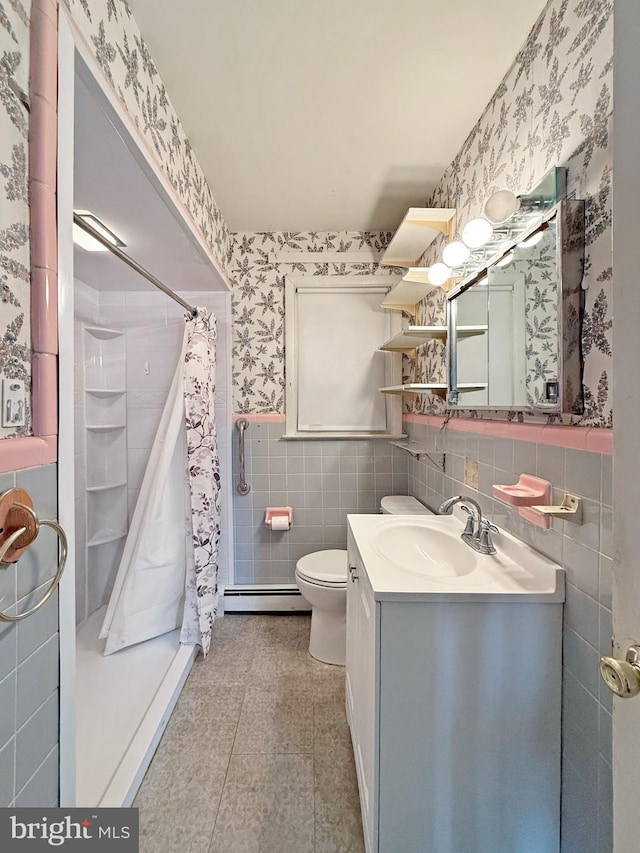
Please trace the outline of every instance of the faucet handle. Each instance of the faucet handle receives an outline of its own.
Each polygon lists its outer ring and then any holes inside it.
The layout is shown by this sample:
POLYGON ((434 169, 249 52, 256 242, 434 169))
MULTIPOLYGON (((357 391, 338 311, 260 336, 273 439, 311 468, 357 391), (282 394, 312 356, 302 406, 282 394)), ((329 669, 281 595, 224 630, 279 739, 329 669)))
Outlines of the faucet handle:
POLYGON ((496 550, 491 539, 491 533, 498 533, 499 531, 498 527, 490 522, 488 519, 482 519, 479 532, 478 539, 479 550, 485 554, 492 555, 496 553, 496 550))
POLYGON ((489 519, 484 518, 481 523, 482 529, 491 532, 496 533, 500 532, 498 527, 488 520, 489 519))
POLYGON ((468 517, 463 535, 473 536, 475 527, 476 513, 474 509, 470 507, 465 504, 461 504, 460 509, 467 513, 468 517))

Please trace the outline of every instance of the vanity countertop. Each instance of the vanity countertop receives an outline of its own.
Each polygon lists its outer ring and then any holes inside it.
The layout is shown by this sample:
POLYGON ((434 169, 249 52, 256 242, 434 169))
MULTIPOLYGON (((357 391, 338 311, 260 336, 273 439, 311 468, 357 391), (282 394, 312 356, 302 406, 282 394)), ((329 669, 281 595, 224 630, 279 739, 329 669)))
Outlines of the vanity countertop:
POLYGON ((348 538, 351 563, 355 552, 364 566, 376 600, 403 601, 473 602, 560 603, 564 601, 564 569, 505 531, 492 534, 498 554, 491 556, 477 553, 460 539, 464 524, 456 515, 416 516, 348 514, 348 538))

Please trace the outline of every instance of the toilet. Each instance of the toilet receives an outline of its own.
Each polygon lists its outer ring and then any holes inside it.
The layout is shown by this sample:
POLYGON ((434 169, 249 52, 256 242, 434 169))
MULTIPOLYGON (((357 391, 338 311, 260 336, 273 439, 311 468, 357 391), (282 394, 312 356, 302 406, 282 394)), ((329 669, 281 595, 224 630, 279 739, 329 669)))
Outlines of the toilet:
MULTIPOLYGON (((312 612, 309 652, 314 658, 325 663, 344 666, 346 653, 346 596, 348 565, 347 550, 329 549, 311 553, 299 559, 296 564, 295 579, 301 593, 311 606, 312 612)), ((413 497, 405 496, 384 496, 381 501, 382 514, 423 515, 432 514, 430 510, 413 497)))

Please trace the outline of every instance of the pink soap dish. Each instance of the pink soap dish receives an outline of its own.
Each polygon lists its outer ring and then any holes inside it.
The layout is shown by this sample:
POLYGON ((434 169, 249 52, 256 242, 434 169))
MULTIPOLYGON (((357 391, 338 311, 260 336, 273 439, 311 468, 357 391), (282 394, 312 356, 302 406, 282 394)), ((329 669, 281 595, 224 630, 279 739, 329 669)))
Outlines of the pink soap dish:
POLYGON ((494 497, 504 503, 518 508, 520 516, 540 527, 548 528, 550 523, 548 516, 531 507, 544 504, 551 500, 552 487, 550 482, 532 475, 522 474, 516 484, 510 485, 494 485, 492 489, 494 497))
POLYGON ((510 485, 494 485, 492 489, 494 497, 503 502, 513 506, 522 507, 527 507, 541 504, 550 499, 551 495, 551 482, 526 474, 522 474, 516 484, 510 485))

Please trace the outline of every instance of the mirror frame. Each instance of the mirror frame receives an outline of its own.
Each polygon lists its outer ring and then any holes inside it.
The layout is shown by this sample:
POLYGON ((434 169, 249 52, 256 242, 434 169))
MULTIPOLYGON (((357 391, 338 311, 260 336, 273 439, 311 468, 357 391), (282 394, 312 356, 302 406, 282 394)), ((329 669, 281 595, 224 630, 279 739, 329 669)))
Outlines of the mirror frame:
POLYGON ((447 406, 459 410, 475 411, 498 410, 524 411, 534 413, 569 414, 582 415, 584 408, 583 387, 582 383, 584 363, 581 335, 584 315, 585 294, 582 286, 585 252, 585 201, 576 199, 562 199, 537 223, 502 247, 499 254, 491 258, 486 265, 458 283, 447 295, 447 406), (489 405, 464 407, 464 397, 457 384, 457 339, 456 322, 457 306, 455 300, 480 280, 515 247, 556 219, 556 251, 558 276, 557 309, 559 341, 558 352, 558 394, 556 402, 545 405, 519 405, 503 406, 489 405))

